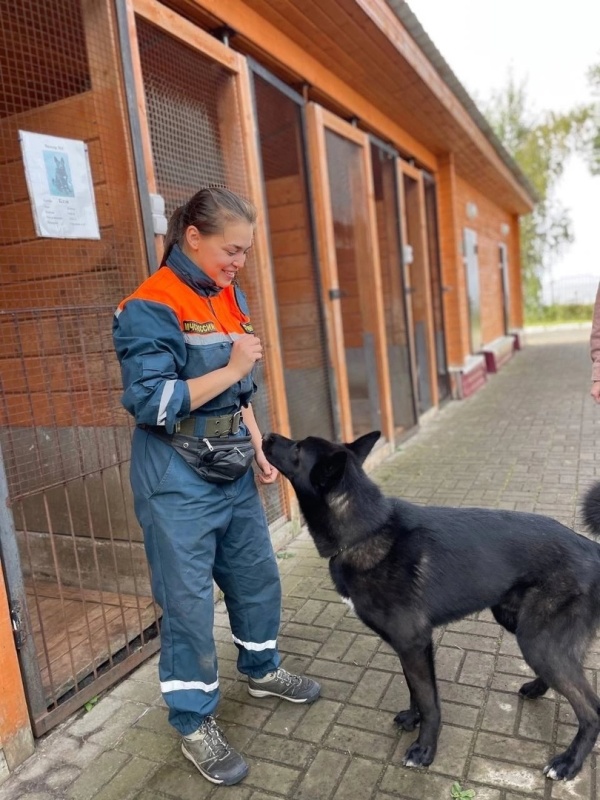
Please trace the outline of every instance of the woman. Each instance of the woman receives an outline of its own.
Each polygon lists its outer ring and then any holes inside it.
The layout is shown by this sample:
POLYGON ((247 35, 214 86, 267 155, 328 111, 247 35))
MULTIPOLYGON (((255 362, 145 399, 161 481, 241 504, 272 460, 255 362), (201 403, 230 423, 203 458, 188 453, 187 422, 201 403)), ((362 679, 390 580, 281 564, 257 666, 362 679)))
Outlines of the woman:
POLYGON ((182 751, 211 783, 232 784, 242 780, 249 770, 243 758, 230 745, 212 718, 219 698, 217 662, 213 633, 213 577, 223 592, 238 653, 238 670, 248 676, 249 692, 254 697, 273 695, 301 704, 316 700, 321 689, 316 682, 281 670, 276 641, 280 619, 281 588, 265 516, 250 465, 254 448, 259 482, 272 484, 279 474, 263 455, 261 436, 250 402, 255 388, 251 370, 262 357, 261 341, 254 335, 244 295, 235 282, 252 244, 256 215, 253 205, 226 189, 202 189, 172 215, 165 241, 165 254, 161 268, 120 304, 115 315, 113 335, 124 384, 123 404, 138 423, 132 441, 131 477, 136 513, 144 534, 154 597, 163 610, 159 671, 161 691, 168 706, 170 723, 182 734, 182 751), (223 476, 209 464, 215 453, 226 454, 223 476))

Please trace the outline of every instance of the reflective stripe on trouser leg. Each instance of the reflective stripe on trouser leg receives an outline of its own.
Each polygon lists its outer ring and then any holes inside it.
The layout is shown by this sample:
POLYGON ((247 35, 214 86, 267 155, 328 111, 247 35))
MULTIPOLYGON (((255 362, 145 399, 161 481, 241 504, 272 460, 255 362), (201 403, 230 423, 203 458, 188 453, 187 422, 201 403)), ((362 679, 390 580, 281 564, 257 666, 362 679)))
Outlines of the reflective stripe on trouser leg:
POLYGON ((253 677, 261 677, 278 667, 281 661, 276 645, 280 622, 281 604, 281 588, 278 568, 263 507, 257 490, 253 473, 249 473, 222 491, 233 495, 233 515, 227 530, 218 536, 214 570, 214 577, 223 592, 229 615, 234 641, 238 648, 238 668, 240 672, 253 677))
POLYGON ((219 697, 216 653, 213 635, 214 601, 212 573, 217 535, 227 530, 231 519, 231 502, 216 485, 207 483, 197 476, 168 444, 145 432, 135 430, 132 447, 131 479, 138 519, 143 529, 145 545, 151 572, 154 597, 163 610, 159 675, 164 699, 169 708, 169 722, 184 735, 193 732, 208 714, 214 713, 219 697))

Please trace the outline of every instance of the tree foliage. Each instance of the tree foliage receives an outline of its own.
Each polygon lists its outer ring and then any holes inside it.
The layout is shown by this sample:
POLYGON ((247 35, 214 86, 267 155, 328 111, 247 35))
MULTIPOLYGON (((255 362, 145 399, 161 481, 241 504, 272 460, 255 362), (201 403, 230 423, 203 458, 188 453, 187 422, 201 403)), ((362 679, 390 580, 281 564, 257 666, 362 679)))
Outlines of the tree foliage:
POLYGON ((551 111, 536 113, 527 94, 525 82, 518 83, 510 73, 506 86, 501 90, 494 93, 489 103, 484 105, 484 113, 501 141, 524 173, 537 193, 538 201, 533 212, 521 218, 521 252, 525 307, 526 316, 538 310, 541 304, 541 281, 544 270, 559 256, 573 239, 569 211, 560 203, 555 190, 569 156, 580 143, 582 132, 589 120, 589 108, 580 107, 562 115, 551 111))
POLYGON ((587 76, 594 100, 589 107, 589 123, 584 130, 581 143, 581 150, 588 163, 589 168, 592 175, 600 175, 600 62, 590 67, 587 76))

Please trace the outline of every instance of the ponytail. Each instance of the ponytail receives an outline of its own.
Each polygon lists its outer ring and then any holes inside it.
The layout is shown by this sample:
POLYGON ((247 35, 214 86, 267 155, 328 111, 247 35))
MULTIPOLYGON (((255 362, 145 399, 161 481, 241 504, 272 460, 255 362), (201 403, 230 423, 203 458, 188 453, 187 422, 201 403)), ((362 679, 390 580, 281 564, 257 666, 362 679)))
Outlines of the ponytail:
POLYGON ((163 254, 161 266, 165 264, 174 245, 182 241, 185 230, 184 219, 185 217, 186 205, 182 205, 176 209, 170 217, 166 233, 164 239, 163 248, 163 254))

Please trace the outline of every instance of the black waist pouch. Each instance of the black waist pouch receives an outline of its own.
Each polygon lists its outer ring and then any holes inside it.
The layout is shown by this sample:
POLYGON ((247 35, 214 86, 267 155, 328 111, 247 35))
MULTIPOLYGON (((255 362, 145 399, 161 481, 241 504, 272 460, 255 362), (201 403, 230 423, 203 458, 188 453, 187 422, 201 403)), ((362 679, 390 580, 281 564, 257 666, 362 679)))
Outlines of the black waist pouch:
POLYGON ((153 434, 164 439, 179 453, 189 466, 205 480, 214 483, 228 483, 236 480, 246 474, 251 467, 255 454, 255 450, 251 442, 251 436, 234 437, 229 439, 219 438, 207 438, 189 437, 179 434, 169 434, 151 428, 153 434))

